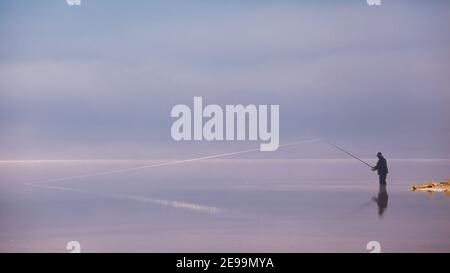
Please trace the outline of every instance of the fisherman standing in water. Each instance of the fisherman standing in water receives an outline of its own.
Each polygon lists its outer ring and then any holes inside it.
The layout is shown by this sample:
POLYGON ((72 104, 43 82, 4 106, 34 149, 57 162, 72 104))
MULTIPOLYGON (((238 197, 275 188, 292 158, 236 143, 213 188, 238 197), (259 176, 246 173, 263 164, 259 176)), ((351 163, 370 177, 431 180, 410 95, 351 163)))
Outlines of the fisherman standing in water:
POLYGON ((386 185, 386 179, 388 172, 387 162, 385 158, 383 157, 381 152, 378 152, 377 155, 378 159, 379 159, 375 167, 372 168, 372 171, 378 171, 380 185, 386 185))

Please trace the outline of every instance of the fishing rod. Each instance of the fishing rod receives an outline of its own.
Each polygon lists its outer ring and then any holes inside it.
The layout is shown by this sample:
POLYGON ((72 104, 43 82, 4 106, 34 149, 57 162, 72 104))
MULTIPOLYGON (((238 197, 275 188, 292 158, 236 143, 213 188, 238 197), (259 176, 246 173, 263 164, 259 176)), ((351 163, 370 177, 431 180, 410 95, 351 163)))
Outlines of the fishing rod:
POLYGON ((361 162, 366 165, 372 168, 374 167, 351 153, 347 151, 341 147, 335 144, 323 139, 320 140, 332 146, 345 153, 361 162))

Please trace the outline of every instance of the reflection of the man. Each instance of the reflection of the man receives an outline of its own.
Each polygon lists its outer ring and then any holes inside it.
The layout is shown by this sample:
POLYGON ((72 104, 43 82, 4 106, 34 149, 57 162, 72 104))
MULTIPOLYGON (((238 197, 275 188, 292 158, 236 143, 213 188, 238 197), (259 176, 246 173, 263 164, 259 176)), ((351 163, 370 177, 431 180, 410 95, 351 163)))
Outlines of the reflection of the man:
POLYGON ((377 203, 378 207, 378 214, 380 218, 381 218, 388 206, 388 195, 386 187, 386 185, 379 184, 379 192, 377 197, 373 197, 373 201, 377 203))

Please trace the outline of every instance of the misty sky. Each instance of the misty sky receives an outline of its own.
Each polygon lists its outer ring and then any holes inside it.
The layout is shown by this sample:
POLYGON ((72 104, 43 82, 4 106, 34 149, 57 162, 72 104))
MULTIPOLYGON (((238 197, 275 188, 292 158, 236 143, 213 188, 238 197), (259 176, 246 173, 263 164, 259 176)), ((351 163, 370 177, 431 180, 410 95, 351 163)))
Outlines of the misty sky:
MULTIPOLYGON (((450 157, 450 106, 450 1, 434 1, 384 0, 381 7, 369 7, 364 0, 332 1, 155 1, 83 0, 81 7, 69 7, 64 0, 39 1, 17 0, 1 0, 0 9, 0 159, 153 158, 232 151, 241 148, 260 147, 258 142, 228 143, 175 143, 170 136, 172 106, 179 103, 192 105, 194 96, 202 96, 205 104, 280 104, 280 142, 284 143, 308 137, 324 137, 338 142, 363 156, 371 156, 380 150, 392 157, 450 157)), ((321 150, 320 157, 335 156, 337 151, 321 150)))

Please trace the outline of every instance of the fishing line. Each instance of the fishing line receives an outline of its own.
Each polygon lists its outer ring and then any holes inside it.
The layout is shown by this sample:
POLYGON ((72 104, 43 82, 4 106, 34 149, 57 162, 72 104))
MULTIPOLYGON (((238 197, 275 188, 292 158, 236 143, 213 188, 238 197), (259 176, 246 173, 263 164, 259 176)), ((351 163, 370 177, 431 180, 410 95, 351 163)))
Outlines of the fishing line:
MULTIPOLYGON (((137 167, 107 171, 90 174, 62 177, 53 179, 36 181, 37 182, 26 183, 27 186, 44 188, 54 190, 74 192, 92 195, 114 198, 115 199, 135 201, 135 202, 150 203, 158 205, 167 206, 179 209, 185 209, 193 211, 210 213, 211 214, 223 213, 225 210, 216 207, 193 203, 161 199, 132 195, 117 194, 109 193, 97 192, 66 187, 47 185, 44 183, 49 183, 63 181, 106 175, 121 173, 144 169, 173 165, 192 162, 203 160, 216 158, 259 151, 261 149, 248 149, 248 150, 212 155, 188 159, 182 160, 171 161, 137 167)), ((321 140, 319 139, 315 138, 279 145, 279 147, 284 147, 317 141, 321 140)))
MULTIPOLYGON (((259 147, 254 149, 251 149, 240 151, 211 155, 189 159, 170 161, 130 168, 107 171, 95 173, 63 177, 26 183, 26 185, 40 184, 78 179, 100 176, 128 172, 145 169, 174 165, 193 162, 202 160, 211 159, 229 156, 253 152, 260 151, 259 147)), ((321 140, 317 138, 313 138, 285 144, 279 145, 279 147, 285 147, 317 141, 321 140)))

